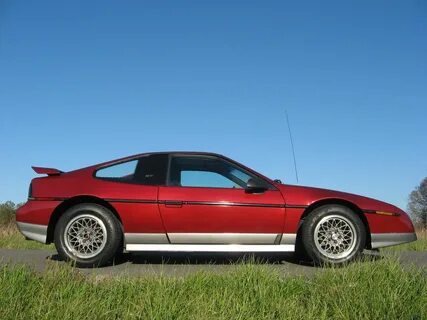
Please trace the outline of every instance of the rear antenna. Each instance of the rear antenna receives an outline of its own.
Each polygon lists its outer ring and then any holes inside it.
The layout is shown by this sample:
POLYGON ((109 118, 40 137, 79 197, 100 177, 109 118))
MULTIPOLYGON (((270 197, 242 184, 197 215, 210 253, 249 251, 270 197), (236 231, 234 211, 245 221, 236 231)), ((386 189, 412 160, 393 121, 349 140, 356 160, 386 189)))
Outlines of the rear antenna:
POLYGON ((298 174, 296 159, 294 147, 293 138, 292 136, 290 124, 287 110, 285 110, 286 117, 289 134, 292 150, 294 165, 295 173, 297 184, 299 183, 298 174))

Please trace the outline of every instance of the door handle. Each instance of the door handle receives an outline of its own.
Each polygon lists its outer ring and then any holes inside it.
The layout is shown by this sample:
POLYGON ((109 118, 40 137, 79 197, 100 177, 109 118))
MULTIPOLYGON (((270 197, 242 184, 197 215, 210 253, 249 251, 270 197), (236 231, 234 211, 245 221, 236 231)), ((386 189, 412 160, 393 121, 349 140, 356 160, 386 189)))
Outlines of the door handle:
POLYGON ((167 201, 164 201, 165 206, 168 207, 182 207, 183 203, 183 201, 165 200, 167 201))

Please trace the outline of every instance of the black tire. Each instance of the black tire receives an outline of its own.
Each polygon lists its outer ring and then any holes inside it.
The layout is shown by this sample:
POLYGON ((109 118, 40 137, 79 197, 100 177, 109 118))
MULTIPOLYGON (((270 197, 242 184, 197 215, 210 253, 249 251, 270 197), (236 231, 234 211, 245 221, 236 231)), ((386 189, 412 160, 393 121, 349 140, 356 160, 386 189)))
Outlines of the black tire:
POLYGON ((112 263, 117 256, 123 252, 123 234, 120 222, 111 211, 101 205, 88 203, 82 203, 74 206, 68 209, 59 219, 56 225, 54 233, 54 242, 59 255, 63 260, 72 262, 78 267, 98 267, 107 265, 112 263), (92 252, 86 253, 86 250, 91 251, 92 247, 92 252))
POLYGON ((359 216, 347 207, 339 205, 325 205, 314 210, 307 216, 302 225, 301 240, 305 254, 316 264, 329 264, 338 265, 347 263, 359 257, 365 247, 366 237, 366 232, 365 227, 359 216), (323 239, 327 242, 322 242, 323 239))

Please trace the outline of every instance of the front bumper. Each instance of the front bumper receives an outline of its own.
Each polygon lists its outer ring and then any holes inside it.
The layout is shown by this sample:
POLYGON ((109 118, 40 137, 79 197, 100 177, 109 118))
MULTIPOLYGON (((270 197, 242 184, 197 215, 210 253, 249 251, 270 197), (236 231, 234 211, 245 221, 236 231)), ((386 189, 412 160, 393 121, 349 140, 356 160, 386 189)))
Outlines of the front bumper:
POLYGON ((371 236, 371 248, 373 249, 390 246, 406 243, 416 241, 417 239, 416 233, 372 233, 371 236))
POLYGON ((28 239, 34 240, 40 242, 44 244, 46 243, 47 235, 47 231, 48 227, 46 225, 42 225, 30 223, 21 222, 17 222, 17 224, 18 228, 23 235, 28 239))

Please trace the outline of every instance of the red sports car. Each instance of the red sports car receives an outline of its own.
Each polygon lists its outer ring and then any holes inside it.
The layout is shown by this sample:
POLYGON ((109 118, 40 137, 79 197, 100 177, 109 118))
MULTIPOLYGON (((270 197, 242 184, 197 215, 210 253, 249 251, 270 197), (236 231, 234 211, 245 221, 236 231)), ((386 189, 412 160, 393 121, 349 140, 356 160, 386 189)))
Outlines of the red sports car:
POLYGON ((413 225, 406 213, 393 205, 365 197, 341 192, 309 187, 288 185, 272 180, 237 162, 218 154, 197 152, 163 152, 140 154, 68 172, 50 168, 33 167, 36 173, 48 175, 33 179, 30 185, 28 202, 17 211, 17 225, 26 238, 48 244, 54 242, 59 254, 63 259, 73 261, 80 267, 98 266, 111 263, 119 253, 137 251, 224 252, 302 252, 315 262, 339 264, 353 260, 365 249, 373 249, 417 240, 413 225))

